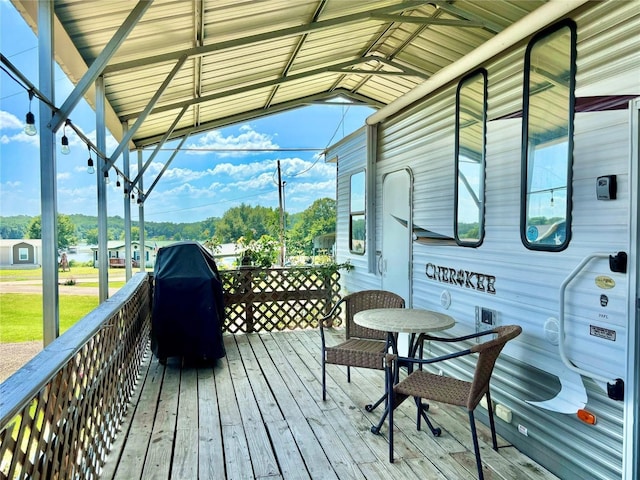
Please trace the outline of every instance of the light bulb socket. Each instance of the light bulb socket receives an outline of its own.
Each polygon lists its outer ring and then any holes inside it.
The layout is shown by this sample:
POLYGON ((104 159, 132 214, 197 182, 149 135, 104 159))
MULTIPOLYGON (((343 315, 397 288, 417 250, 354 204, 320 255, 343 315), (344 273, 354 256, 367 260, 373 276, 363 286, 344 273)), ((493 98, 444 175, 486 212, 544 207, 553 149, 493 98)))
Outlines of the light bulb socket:
POLYGON ((105 171, 104 174, 104 178, 105 184, 109 184, 110 182, 109 172, 107 171, 105 171))
POLYGON ((61 148, 60 152, 65 155, 68 155, 70 152, 68 137, 64 134, 61 139, 61 148))
POLYGON ((26 123, 24 128, 24 132, 25 134, 30 136, 34 136, 37 134, 37 130, 35 126, 35 118, 34 114, 30 111, 26 114, 26 123))

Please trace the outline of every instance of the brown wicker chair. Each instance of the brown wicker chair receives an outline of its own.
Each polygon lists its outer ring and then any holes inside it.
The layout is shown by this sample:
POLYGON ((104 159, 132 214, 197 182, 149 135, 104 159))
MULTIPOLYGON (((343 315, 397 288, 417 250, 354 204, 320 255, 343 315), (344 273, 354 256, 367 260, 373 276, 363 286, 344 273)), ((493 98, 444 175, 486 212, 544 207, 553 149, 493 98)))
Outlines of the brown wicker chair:
MULTIPOLYGON (((356 324, 353 319, 356 313, 363 310, 381 308, 404 308, 405 303, 403 298, 392 292, 381 290, 366 290, 347 295, 337 302, 329 313, 319 321, 322 353, 321 361, 322 369, 322 398, 326 401, 326 363, 347 366, 347 379, 350 383, 350 367, 357 367, 384 370, 384 356, 387 352, 386 332, 369 329, 356 324), (334 346, 326 346, 324 330, 341 311, 344 304, 345 311, 345 322, 346 338, 344 342, 334 346)), ((366 410, 373 410, 377 405, 368 405, 366 410)))
POLYGON ((441 357, 424 359, 399 358, 400 363, 407 362, 420 365, 428 364, 476 353, 478 354, 473 380, 469 382, 434 374, 421 369, 412 372, 403 380, 393 386, 393 378, 398 378, 398 357, 390 353, 386 357, 388 402, 390 406, 389 411, 389 459, 393 464, 393 410, 408 397, 414 397, 418 408, 417 427, 420 431, 420 420, 424 417, 435 437, 441 434, 440 428, 434 428, 426 414, 429 405, 421 403, 420 399, 426 399, 444 403, 466 407, 469 417, 479 479, 484 480, 474 416, 474 410, 486 394, 489 420, 492 437, 493 449, 498 451, 494 420, 489 388, 490 381, 495 363, 506 342, 518 336, 522 330, 520 326, 509 325, 455 339, 446 339, 424 336, 424 339, 447 341, 459 341, 491 334, 497 335, 494 339, 475 345, 465 350, 441 357))

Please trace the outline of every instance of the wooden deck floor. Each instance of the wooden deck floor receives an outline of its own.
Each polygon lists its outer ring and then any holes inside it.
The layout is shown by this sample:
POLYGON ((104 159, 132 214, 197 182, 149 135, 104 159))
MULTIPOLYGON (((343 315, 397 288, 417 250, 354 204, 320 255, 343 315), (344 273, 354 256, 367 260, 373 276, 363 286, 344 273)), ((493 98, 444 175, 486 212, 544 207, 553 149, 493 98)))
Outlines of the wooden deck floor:
MULTIPOLYGON (((328 397, 325 403, 321 399, 318 331, 297 331, 280 333, 225 336, 227 356, 213 368, 181 368, 176 359, 169 359, 166 368, 150 357, 134 402, 109 456, 101 478, 131 479, 364 479, 368 480, 410 478, 458 480, 476 478, 477 473, 466 411, 433 403, 430 410, 431 418, 444 432, 436 439, 427 430, 415 431, 415 405, 405 401, 396 412, 395 463, 388 463, 387 423, 379 436, 372 434, 369 428, 380 419, 381 407, 369 414, 363 407, 383 391, 383 372, 352 368, 352 382, 348 384, 342 367, 328 366, 328 397)), ((499 453, 491 450, 489 428, 478 424, 486 479, 552 479, 557 478, 499 438, 499 453)))

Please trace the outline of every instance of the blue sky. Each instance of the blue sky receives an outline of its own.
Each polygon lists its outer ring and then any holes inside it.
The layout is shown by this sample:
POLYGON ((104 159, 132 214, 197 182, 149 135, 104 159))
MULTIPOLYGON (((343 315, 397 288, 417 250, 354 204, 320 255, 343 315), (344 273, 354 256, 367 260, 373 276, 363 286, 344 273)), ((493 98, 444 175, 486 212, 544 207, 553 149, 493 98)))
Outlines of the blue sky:
MULTIPOLYGON (((278 207, 276 164, 280 160, 285 188, 286 210, 292 213, 303 211, 316 199, 326 197, 335 198, 335 164, 326 164, 317 151, 300 151, 271 152, 179 152, 145 203, 145 220, 152 221, 190 222, 221 216, 228 209, 241 203, 278 207)), ((185 146, 212 149, 238 148, 323 149, 361 127, 373 110, 365 107, 347 106, 314 106, 302 108, 198 135, 188 139, 185 146)), ((27 92, 4 72, 0 70, 0 215, 40 215, 40 166, 38 136, 30 137, 22 132, 29 103, 27 92)), ((72 131, 66 130, 72 152, 68 155, 57 154, 57 183, 58 211, 66 214, 79 213, 97 216, 96 175, 86 173, 88 149, 72 131)), ((38 87, 37 38, 8 0, 0 0, 0 49, 3 55, 38 87)), ((69 117, 82 132, 95 142, 95 113, 83 100, 69 117)), ((108 215, 124 215, 122 189, 117 188, 115 175, 112 170, 108 192, 108 215)), ((144 188, 150 187, 172 152, 162 151, 144 175, 144 188)), ((56 68, 56 105, 61 105, 73 87, 61 70, 56 68)), ((31 109, 39 126, 39 101, 34 98, 31 109)), ((131 179, 135 176, 137 155, 132 153, 131 179)), ((116 146, 115 140, 109 136, 107 148, 108 155, 116 146)), ((137 219, 138 208, 132 208, 132 218, 137 219)), ((122 159, 116 163, 122 170, 122 159)), ((151 154, 150 150, 145 152, 144 158, 151 154)), ((58 146, 62 132, 58 132, 58 146)), ((176 143, 167 143, 168 149, 176 143)))

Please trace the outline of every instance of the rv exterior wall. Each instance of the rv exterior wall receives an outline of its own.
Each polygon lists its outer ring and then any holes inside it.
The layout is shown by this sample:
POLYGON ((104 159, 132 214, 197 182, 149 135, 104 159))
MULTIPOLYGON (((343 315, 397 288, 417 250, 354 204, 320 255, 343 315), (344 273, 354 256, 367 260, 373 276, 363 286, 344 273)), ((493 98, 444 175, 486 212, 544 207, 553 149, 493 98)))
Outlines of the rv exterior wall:
MULTIPOLYGON (((350 251, 350 194, 349 190, 351 176, 366 169, 366 127, 362 127, 336 144, 331 147, 327 153, 327 158, 338 157, 336 194, 337 202, 336 250, 336 258, 339 264, 348 260, 354 268, 351 272, 341 271, 341 278, 342 289, 345 294, 362 290, 380 288, 380 280, 373 274, 369 274, 368 256, 366 251, 362 254, 355 254, 350 251)), ((370 236, 370 231, 365 233, 370 236)))
MULTIPOLYGON (((412 306, 446 311, 458 320, 452 335, 476 330, 476 306, 495 310, 498 324, 521 324, 525 334, 506 348, 497 368, 491 397, 513 413, 510 425, 499 419, 500 433, 533 458, 564 479, 618 479, 623 477, 623 403, 609 399, 600 384, 585 376, 566 375, 557 348, 545 327, 558 316, 560 287, 569 273, 592 252, 633 252, 629 223, 632 207, 630 200, 630 142, 629 111, 619 110, 576 113, 574 123, 572 237, 567 249, 557 252, 527 250, 520 235, 522 116, 512 115, 522 110, 526 42, 482 65, 488 72, 488 115, 486 157, 485 239, 478 249, 447 245, 413 245, 412 306), (430 279, 426 271, 427 264, 475 272, 496 278, 494 293, 430 279), (586 408, 598 416, 593 427, 580 422, 574 413, 563 413, 534 404, 565 395, 569 404, 580 407, 580 394, 567 394, 563 382, 584 393, 586 408), (597 201, 595 189, 598 176, 617 175, 617 200, 597 201)), ((382 180, 386 174, 409 167, 413 173, 413 219, 416 226, 453 237, 455 162, 455 97, 457 83, 451 83, 405 111, 381 123, 378 132, 378 157, 376 179, 376 225, 381 226, 382 180)), ((606 260, 590 262, 582 275, 568 286, 566 308, 569 356, 576 364, 599 368, 605 376, 625 378, 628 316, 628 276, 610 271, 606 260), (592 281, 604 273, 616 286, 603 292, 592 281), (599 327, 615 336, 599 335, 599 327)), ((638 54, 640 47, 640 4, 636 2, 596 2, 574 19, 577 25, 577 56, 576 97, 640 94, 638 54)), ((357 267, 342 279, 348 291, 379 287, 381 276, 367 271, 364 260, 348 251, 348 175, 363 168, 367 155, 352 142, 365 141, 362 135, 338 145, 338 262, 349 260, 357 267)), ((461 362, 446 374, 469 377, 472 366, 461 362)), ((446 353, 450 348, 432 342, 430 354, 446 353)), ((378 227, 375 245, 380 245, 382 234, 378 227)))

